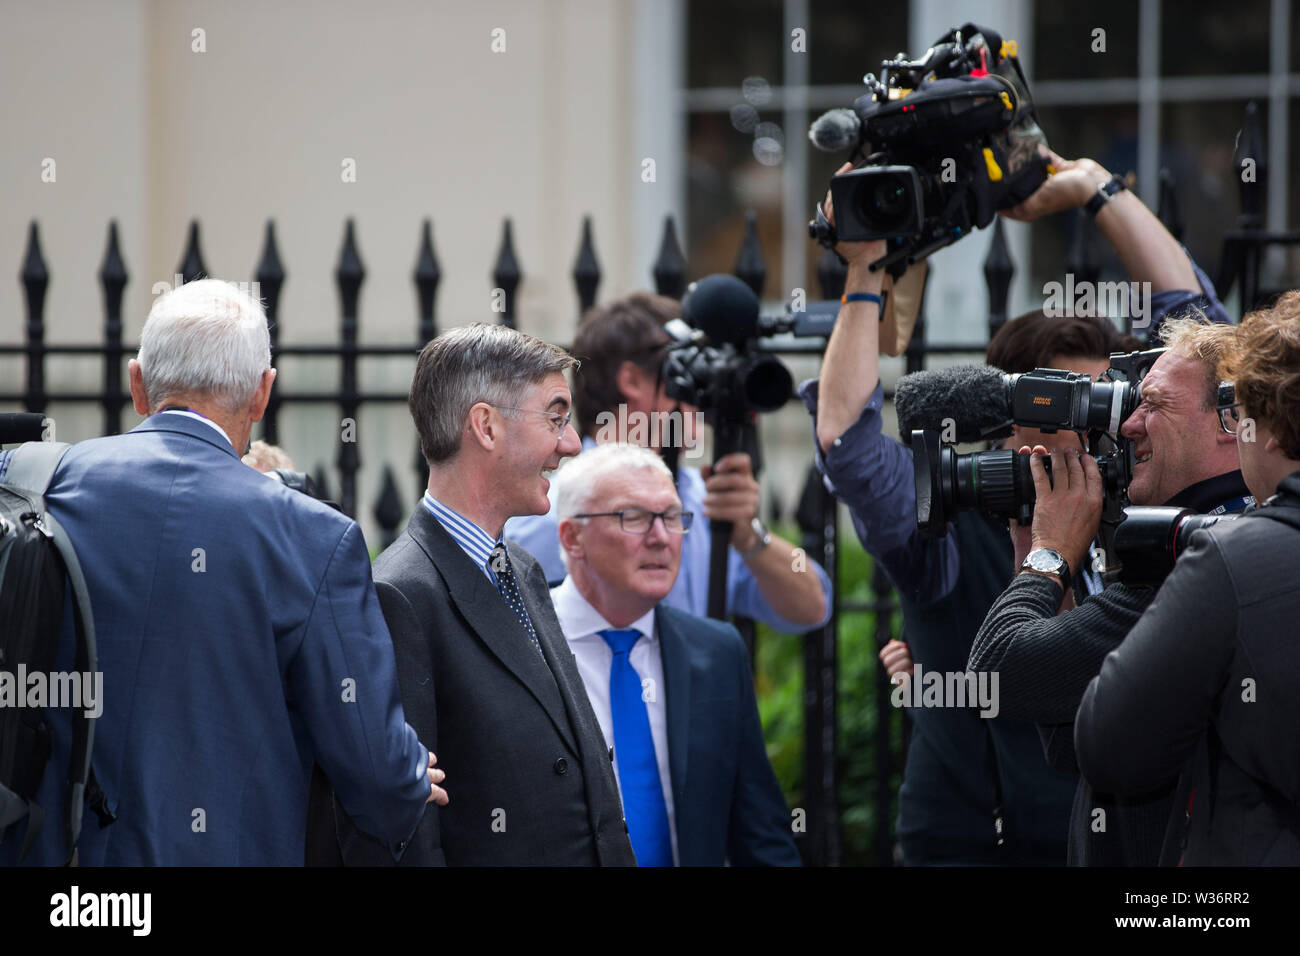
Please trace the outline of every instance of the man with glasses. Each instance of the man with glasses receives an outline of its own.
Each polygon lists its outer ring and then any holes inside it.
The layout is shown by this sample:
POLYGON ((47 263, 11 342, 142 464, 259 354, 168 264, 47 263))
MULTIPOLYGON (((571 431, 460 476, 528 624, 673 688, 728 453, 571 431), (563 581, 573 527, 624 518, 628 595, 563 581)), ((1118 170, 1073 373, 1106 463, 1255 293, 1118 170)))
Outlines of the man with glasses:
MULTIPOLYGON (((408 402, 430 472, 427 490, 404 532, 375 562, 373 570, 379 600, 393 640, 402 701, 412 725, 439 757, 439 766, 467 783, 439 813, 426 813, 402 862, 431 865, 634 865, 609 752, 558 623, 541 569, 528 553, 501 539, 507 517, 547 511, 548 473, 581 447, 569 421, 570 393, 563 374, 575 361, 560 349, 506 327, 478 324, 447 331, 426 345, 418 360, 408 402)), ((344 862, 371 862, 367 840, 347 826, 339 827, 344 862)))
MULTIPOLYGON (((702 436, 696 435, 696 410, 667 396, 662 368, 669 339, 662 326, 681 314, 675 299, 639 292, 591 309, 582 319, 571 352, 582 363, 573 373, 575 420, 584 453, 602 443, 615 440, 643 444, 674 462, 676 487, 688 510, 698 513, 700 527, 684 544, 681 575, 665 603, 697 615, 707 614, 711 543, 709 519, 731 522, 726 612, 755 618, 784 633, 799 633, 825 624, 831 613, 831 585, 828 573, 789 542, 769 531, 759 518, 760 490, 748 453, 731 453, 703 470, 677 463, 679 456, 689 459, 702 436), (625 434, 605 423, 626 422, 625 434)), ((565 573, 553 509, 510 520, 506 535, 535 556, 552 585, 561 582, 565 573)))
MULTIPOLYGON (((1031 465, 1036 487, 1031 550, 1010 585, 994 603, 976 637, 967 666, 972 670, 999 673, 1001 714, 1038 723, 1050 763, 1075 763, 1074 720, 1085 690, 1108 654, 1118 648, 1155 598, 1156 590, 1114 583, 1057 617, 1073 577, 1082 571, 1101 519, 1102 491, 1098 468, 1091 456, 1051 451, 1052 478, 1050 486, 1042 462, 1049 452, 1038 444, 1031 465)), ((1141 403, 1120 429, 1134 443, 1137 461, 1127 493, 1133 505, 1170 505, 1210 514, 1241 511, 1254 502, 1241 473, 1229 399, 1225 403, 1216 370, 1222 359, 1223 339, 1206 333, 1204 324, 1187 318, 1164 321, 1159 335, 1167 348, 1141 382, 1141 403)), ((1068 850, 1070 864, 1152 866, 1158 862, 1175 796, 1172 782, 1140 795, 1097 792, 1081 777, 1071 813, 1068 850)))
POLYGON ((684 511, 669 469, 655 453, 635 445, 604 443, 567 463, 556 475, 555 502, 559 539, 568 576, 552 593, 555 610, 607 743, 612 747, 630 838, 640 866, 799 865, 789 812, 766 754, 748 659, 741 637, 732 625, 699 617, 664 604, 680 569, 683 542, 697 526, 693 512, 684 511))

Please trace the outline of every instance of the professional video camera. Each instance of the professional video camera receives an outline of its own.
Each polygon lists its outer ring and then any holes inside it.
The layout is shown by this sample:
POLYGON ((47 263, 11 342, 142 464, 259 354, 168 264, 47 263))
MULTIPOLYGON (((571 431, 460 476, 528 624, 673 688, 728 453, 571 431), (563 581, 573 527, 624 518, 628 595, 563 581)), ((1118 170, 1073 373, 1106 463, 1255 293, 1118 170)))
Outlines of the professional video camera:
MULTIPOLYGON (((837 306, 775 318, 759 317, 760 302, 752 289, 737 277, 718 274, 693 282, 682 301, 682 318, 673 320, 664 327, 671 340, 661 369, 668 397, 697 406, 713 429, 713 461, 738 450, 748 452, 757 475, 762 461, 755 422, 757 413, 774 411, 784 406, 793 394, 793 377, 778 357, 762 349, 760 339, 785 332, 808 336, 829 334, 837 306)), ((727 550, 731 532, 731 523, 712 521, 708 615, 720 619, 725 616, 726 597, 727 550)), ((662 449, 670 468, 676 465, 676 448, 662 449)))
MULTIPOLYGON (((1010 436, 1012 423, 1051 433, 1062 429, 1077 432, 1086 451, 1096 458, 1103 483, 1102 542, 1110 565, 1114 556, 1114 531, 1121 521, 1136 460, 1133 443, 1118 432, 1140 402, 1140 382, 1164 349, 1112 354, 1105 380, 1094 382, 1082 374, 1046 368, 1009 376, 987 366, 967 366, 916 373, 900 379, 895 397, 901 433, 913 446, 918 528, 941 537, 959 512, 971 510, 1026 524, 1031 520, 1035 493, 1027 456, 1004 448, 959 455, 951 443, 998 439, 1010 436)), ((1050 461, 1044 461, 1050 479, 1050 461)))
POLYGON ((1027 198, 1047 177, 1047 162, 1038 149, 1045 142, 1017 56, 1016 45, 988 28, 969 23, 948 32, 917 61, 901 55, 883 62, 879 78, 870 73, 863 79, 870 91, 857 99, 852 109, 829 110, 810 127, 810 139, 820 149, 837 152, 852 147, 851 159, 864 158, 861 168, 833 177, 831 187, 836 223, 832 226, 819 206, 809 227, 811 236, 830 249, 839 241, 889 239, 890 251, 875 266, 897 277, 910 265, 990 222, 998 209, 1009 208, 1027 198))
POLYGON ((752 413, 778 410, 789 400, 793 389, 793 377, 777 356, 756 350, 759 336, 771 333, 771 320, 760 319, 758 296, 741 280, 733 276, 716 274, 692 283, 682 301, 682 318, 668 323, 664 329, 672 339, 664 366, 665 391, 669 397, 698 407, 716 427, 718 420, 742 423, 752 413))

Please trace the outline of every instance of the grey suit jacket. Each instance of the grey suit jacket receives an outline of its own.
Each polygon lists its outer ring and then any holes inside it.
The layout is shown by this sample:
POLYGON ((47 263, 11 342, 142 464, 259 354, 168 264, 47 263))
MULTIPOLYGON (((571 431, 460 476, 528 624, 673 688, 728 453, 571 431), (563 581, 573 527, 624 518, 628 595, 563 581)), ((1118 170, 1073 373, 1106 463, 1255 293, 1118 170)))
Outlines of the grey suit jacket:
MULTIPOLYGON (((419 506, 402 535, 375 562, 372 574, 394 644, 401 697, 406 717, 447 774, 448 806, 428 808, 401 862, 405 865, 635 865, 609 753, 553 609, 543 573, 531 554, 508 544, 510 560, 545 659, 544 663, 493 584, 427 510, 419 506)), ((368 839, 344 824, 337 829, 344 862, 372 862, 368 839)))

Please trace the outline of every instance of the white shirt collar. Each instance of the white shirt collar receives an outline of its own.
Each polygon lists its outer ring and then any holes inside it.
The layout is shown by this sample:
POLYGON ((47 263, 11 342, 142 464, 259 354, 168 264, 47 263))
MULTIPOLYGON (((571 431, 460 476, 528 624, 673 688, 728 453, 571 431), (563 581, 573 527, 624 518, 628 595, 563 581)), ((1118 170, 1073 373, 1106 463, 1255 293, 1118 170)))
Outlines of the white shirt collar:
MULTIPOLYGON (((585 598, 569 576, 550 592, 559 623, 568 642, 586 639, 603 630, 616 629, 585 598)), ((630 624, 628 628, 638 630, 643 636, 652 641, 656 639, 655 622, 655 608, 651 608, 647 613, 630 624)))
POLYGON ((233 448, 233 442, 225 431, 218 424, 202 415, 190 410, 174 409, 166 409, 158 414, 174 414, 183 415, 202 422, 206 424, 212 428, 223 437, 228 444, 233 448))

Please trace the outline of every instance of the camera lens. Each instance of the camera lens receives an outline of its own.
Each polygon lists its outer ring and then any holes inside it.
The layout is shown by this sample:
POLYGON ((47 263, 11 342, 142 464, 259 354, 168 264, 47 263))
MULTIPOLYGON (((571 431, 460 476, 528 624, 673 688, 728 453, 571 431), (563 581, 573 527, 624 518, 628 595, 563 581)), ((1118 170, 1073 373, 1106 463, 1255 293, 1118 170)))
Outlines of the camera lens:
POLYGON ((909 181, 893 172, 871 176, 857 191, 857 209, 859 217, 872 233, 881 235, 900 234, 908 230, 914 213, 915 199, 909 181))

